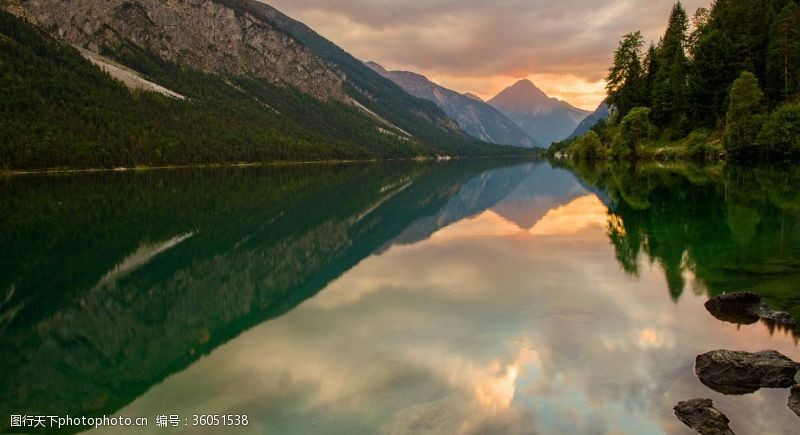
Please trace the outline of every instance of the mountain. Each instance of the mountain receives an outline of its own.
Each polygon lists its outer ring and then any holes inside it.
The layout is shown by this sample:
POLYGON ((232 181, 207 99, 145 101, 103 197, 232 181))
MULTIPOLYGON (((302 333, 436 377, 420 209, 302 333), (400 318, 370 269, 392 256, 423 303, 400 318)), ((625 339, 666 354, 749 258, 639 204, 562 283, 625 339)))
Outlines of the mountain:
POLYGON ((603 101, 593 113, 589 115, 582 121, 578 125, 568 139, 573 139, 582 136, 590 131, 592 127, 600 121, 609 118, 610 112, 608 105, 603 101))
POLYGON ((482 102, 485 102, 482 98, 474 94, 469 92, 466 92, 462 94, 464 95, 464 96, 471 99, 482 102))
POLYGON ((390 79, 411 95, 434 102, 449 116, 454 119, 465 132, 487 142, 525 147, 536 147, 540 145, 519 128, 516 124, 496 109, 485 103, 475 96, 468 96, 443 87, 416 73, 404 71, 388 71, 374 61, 365 64, 383 76, 390 79))
POLYGON ((471 137, 433 103, 412 96, 309 28, 265 4, 252 0, 202 0, 165 2, 157 0, 84 0, 76 3, 51 0, 7 0, 0 3, 0 35, 0 63, 5 71, 0 77, 0 168, 103 167, 267 161, 397 158, 444 155, 492 155, 520 153, 520 149, 486 144, 471 137))
POLYGON ((511 119, 527 134, 546 146, 553 142, 561 140, 570 135, 581 120, 588 116, 590 112, 574 107, 563 101, 548 96, 528 80, 520 80, 512 86, 505 89, 487 102, 511 119))

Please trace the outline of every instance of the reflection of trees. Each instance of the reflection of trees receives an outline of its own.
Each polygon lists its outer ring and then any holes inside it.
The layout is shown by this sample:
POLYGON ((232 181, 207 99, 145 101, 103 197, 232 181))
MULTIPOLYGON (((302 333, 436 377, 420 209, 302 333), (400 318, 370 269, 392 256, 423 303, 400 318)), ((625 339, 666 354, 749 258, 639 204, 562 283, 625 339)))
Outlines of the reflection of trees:
POLYGON ((252 326, 289 311, 398 234, 412 221, 437 212, 468 179, 496 165, 486 161, 438 165, 385 165, 160 171, 12 179, 0 185, 0 239, 4 247, 0 252, 0 374, 0 414, 19 412, 43 415, 93 415, 113 412, 171 373, 179 370, 252 326), (185 233, 193 235, 110 283, 100 283, 103 276, 142 245, 168 240, 185 233))
POLYGON ((670 293, 677 300, 685 287, 684 272, 690 269, 711 294, 744 290, 756 290, 773 306, 790 311, 796 318, 800 313, 800 295, 795 291, 800 284, 800 189, 800 168, 772 168, 701 167, 689 165, 634 165, 623 163, 611 165, 580 166, 573 169, 579 176, 606 191, 611 200, 611 215, 608 232, 621 267, 630 274, 638 274, 639 260, 644 256, 663 268, 670 293))
POLYGON ((638 276, 639 272, 639 260, 638 256, 641 249, 642 240, 640 234, 636 233, 631 234, 625 228, 623 220, 617 215, 612 215, 609 219, 608 232, 610 240, 615 247, 616 257, 623 269, 628 273, 632 275, 638 276))

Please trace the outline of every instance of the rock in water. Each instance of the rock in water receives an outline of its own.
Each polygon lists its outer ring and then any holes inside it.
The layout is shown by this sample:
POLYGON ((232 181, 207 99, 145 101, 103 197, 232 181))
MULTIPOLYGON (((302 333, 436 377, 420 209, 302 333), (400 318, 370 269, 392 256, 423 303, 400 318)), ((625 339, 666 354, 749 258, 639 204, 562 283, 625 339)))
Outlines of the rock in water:
POLYGON ((713 407, 713 403, 711 399, 703 399, 698 398, 680 402, 674 407, 675 416, 682 422, 694 430, 703 435, 733 435, 734 433, 729 427, 729 419, 721 412, 713 407))
POLYGON ((789 398, 788 403, 789 408, 793 411, 800 417, 800 385, 795 385, 791 390, 789 398))
POLYGON ((756 308, 761 304, 761 300, 760 296, 752 292, 739 292, 737 293, 731 293, 713 297, 704 303, 706 308, 717 319, 733 323, 742 324, 751 324, 756 322, 761 318, 756 312, 756 308))
POLYGON ((754 323, 760 319, 778 324, 791 329, 797 329, 800 325, 789 313, 782 311, 777 311, 773 310, 767 305, 762 302, 758 294, 751 292, 736 292, 713 297, 705 303, 706 309, 715 317, 720 320, 732 323, 741 324, 750 324, 754 323))
POLYGON ((725 350, 716 350, 697 356, 695 366, 695 373, 704 384, 715 391, 725 394, 745 394, 754 392, 761 388, 788 388, 796 383, 796 377, 800 371, 800 363, 795 362, 778 352, 773 350, 764 351, 753 353, 725 350))

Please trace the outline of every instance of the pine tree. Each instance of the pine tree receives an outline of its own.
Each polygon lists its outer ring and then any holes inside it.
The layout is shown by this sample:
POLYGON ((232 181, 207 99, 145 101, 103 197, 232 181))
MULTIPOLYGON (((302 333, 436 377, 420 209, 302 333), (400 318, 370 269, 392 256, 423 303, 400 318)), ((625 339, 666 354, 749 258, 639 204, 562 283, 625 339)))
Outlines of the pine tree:
POLYGON ((688 109, 687 94, 687 80, 688 62, 686 54, 687 33, 689 28, 688 15, 679 1, 673 7, 666 32, 657 50, 657 70, 652 91, 652 117, 657 126, 678 129, 681 120, 686 118, 686 113, 688 109))
POLYGON ((652 97, 653 91, 656 81, 656 75, 658 70, 657 55, 657 47, 652 41, 645 56, 644 65, 646 69, 645 76, 645 88, 644 92, 648 99, 647 106, 652 107, 652 97))
POLYGON ((641 50, 644 42, 640 31, 635 31, 624 36, 615 52, 613 64, 606 78, 607 83, 606 87, 608 95, 607 103, 616 108, 621 119, 633 108, 647 104, 644 72, 642 67, 641 50))
POLYGON ((693 30, 688 34, 687 46, 691 55, 691 50, 698 42, 700 36, 705 29, 709 22, 711 17, 711 12, 707 8, 701 7, 696 10, 694 15, 692 18, 692 24, 693 30))
POLYGON ((800 91, 800 8, 795 2, 790 2, 782 10, 773 21, 770 31, 770 40, 766 68, 766 83, 765 88, 768 96, 773 103, 784 101, 800 91))

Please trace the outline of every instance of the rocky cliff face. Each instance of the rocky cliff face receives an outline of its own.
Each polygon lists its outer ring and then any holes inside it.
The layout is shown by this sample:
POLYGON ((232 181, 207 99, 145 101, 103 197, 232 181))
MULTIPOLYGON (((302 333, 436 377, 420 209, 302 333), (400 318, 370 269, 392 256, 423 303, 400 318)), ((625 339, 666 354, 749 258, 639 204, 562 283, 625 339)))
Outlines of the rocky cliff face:
POLYGON ((254 2, 235 2, 222 0, 79 0, 56 1, 52 0, 11 0, 2 5, 10 12, 21 15, 74 45, 97 52, 104 48, 129 43, 156 54, 163 59, 176 62, 208 72, 225 75, 258 77, 276 84, 290 86, 323 100, 347 101, 344 88, 345 75, 288 34, 250 12, 243 5, 254 2))
POLYGON ((477 97, 473 98, 438 85, 420 74, 404 71, 388 71, 375 62, 367 62, 368 66, 381 75, 391 80, 411 95, 434 102, 449 116, 454 119, 465 132, 479 139, 492 143, 525 147, 535 147, 539 145, 536 141, 524 132, 512 121, 496 109, 481 101, 477 97))

